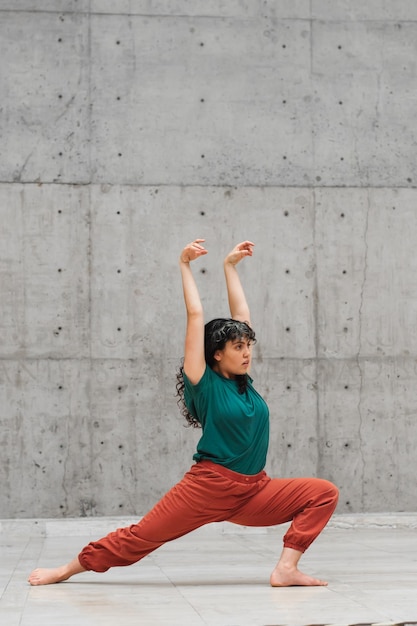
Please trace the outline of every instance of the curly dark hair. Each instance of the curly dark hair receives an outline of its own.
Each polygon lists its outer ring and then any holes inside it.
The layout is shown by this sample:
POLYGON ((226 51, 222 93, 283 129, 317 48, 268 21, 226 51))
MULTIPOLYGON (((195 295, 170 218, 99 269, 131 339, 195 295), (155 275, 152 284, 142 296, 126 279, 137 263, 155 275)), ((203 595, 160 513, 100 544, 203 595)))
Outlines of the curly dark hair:
MULTIPOLYGON (((254 343, 256 342, 255 333, 248 323, 235 320, 231 318, 216 318, 205 324, 204 332, 204 349, 206 362, 212 369, 216 362, 214 356, 216 351, 224 349, 227 342, 242 338, 245 338, 254 343)), ((183 359, 176 375, 177 380, 176 389, 177 403, 181 413, 188 423, 187 425, 196 428, 202 427, 197 417, 191 414, 185 403, 184 396, 184 376, 183 359)), ((236 376, 239 394, 244 394, 247 388, 248 378, 247 374, 236 376)))

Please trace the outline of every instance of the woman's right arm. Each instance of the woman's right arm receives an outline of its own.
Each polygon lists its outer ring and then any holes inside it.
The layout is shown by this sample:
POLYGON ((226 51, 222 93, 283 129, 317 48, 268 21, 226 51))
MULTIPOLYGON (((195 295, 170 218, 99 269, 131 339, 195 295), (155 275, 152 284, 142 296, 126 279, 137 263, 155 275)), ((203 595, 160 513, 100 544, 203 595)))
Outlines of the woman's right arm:
POLYGON ((182 279, 183 291, 187 317, 185 341, 184 354, 184 371, 188 378, 192 384, 197 384, 202 377, 206 366, 204 352, 204 318, 203 309, 195 280, 190 267, 190 263, 201 256, 207 254, 207 250, 201 245, 205 239, 197 239, 184 247, 180 256, 180 267, 182 279))

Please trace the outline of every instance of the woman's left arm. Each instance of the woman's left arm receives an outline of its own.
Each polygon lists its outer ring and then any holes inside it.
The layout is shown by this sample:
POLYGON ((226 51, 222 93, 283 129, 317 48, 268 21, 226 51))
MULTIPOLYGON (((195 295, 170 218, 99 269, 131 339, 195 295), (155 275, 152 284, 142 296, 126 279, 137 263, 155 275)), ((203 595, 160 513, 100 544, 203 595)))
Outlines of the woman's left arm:
POLYGON ((250 241, 245 241, 236 245, 230 253, 226 257, 224 261, 224 268, 230 313, 232 318, 250 324, 250 311, 242 285, 237 271, 236 266, 242 259, 248 256, 252 256, 254 243, 250 241))

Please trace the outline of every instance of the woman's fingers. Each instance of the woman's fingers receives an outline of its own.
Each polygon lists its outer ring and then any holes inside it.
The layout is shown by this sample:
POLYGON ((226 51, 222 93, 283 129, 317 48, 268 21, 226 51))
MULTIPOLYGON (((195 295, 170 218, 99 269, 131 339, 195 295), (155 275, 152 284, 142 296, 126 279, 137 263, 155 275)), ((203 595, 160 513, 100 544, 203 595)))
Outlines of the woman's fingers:
POLYGON ((197 239, 192 242, 186 245, 181 255, 181 260, 185 262, 189 262, 196 259, 201 256, 206 254, 209 252, 200 244, 206 240, 204 239, 197 239))

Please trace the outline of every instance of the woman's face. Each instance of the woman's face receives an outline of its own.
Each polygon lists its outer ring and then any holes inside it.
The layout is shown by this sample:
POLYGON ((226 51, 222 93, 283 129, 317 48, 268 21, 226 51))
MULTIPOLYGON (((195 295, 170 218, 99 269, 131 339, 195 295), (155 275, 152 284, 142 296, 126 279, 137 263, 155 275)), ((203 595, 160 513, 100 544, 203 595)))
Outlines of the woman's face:
POLYGON ((227 341, 224 348, 215 352, 214 357, 216 363, 213 369, 227 378, 234 378, 238 375, 243 375, 249 373, 251 362, 252 344, 249 339, 245 337, 227 341))

